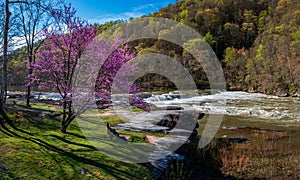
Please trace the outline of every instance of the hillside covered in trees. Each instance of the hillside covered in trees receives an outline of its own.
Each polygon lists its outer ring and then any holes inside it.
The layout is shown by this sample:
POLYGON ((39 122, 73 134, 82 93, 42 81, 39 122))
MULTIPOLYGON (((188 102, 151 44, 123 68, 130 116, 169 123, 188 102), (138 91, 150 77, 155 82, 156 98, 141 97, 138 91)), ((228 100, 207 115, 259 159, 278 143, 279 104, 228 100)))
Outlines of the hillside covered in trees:
MULTIPOLYGON (((151 17, 161 17, 173 19, 189 26, 197 30, 211 46, 222 64, 228 88, 232 90, 243 90, 283 96, 299 94, 300 82, 300 58, 299 54, 300 44, 300 4, 298 0, 189 0, 177 1, 177 2, 149 15, 151 17)), ((199 88, 209 88, 207 81, 207 77, 201 65, 188 53, 183 48, 162 40, 148 39, 135 41, 130 43, 138 55, 151 52, 158 52, 169 56, 177 60, 189 70, 193 77, 199 88)), ((25 84, 26 75, 22 71, 26 65, 26 61, 22 61, 22 50, 18 50, 15 55, 11 55, 9 81, 20 84, 25 84)), ((168 88, 175 88, 173 83, 161 76, 150 74, 142 77, 138 80, 143 90, 152 90, 168 88)), ((108 23, 104 25, 98 25, 100 32, 122 21, 117 21, 108 23)), ((160 35, 168 32, 164 29, 161 29, 160 35)))
MULTIPOLYGON (((175 5, 170 5, 150 15, 156 17, 163 17, 173 19, 186 24, 197 30, 212 47, 222 64, 227 83, 229 89, 236 89, 280 95, 280 96, 297 94, 298 89, 300 86, 300 58, 299 54, 300 44, 300 3, 296 0, 246 0, 187 0, 183 1, 177 1, 175 5)), ((206 81, 206 75, 201 69, 201 65, 193 63, 189 54, 187 54, 181 49, 173 45, 160 41, 144 42, 138 44, 137 49, 140 53, 147 52, 157 52, 164 53, 178 60, 187 67, 199 84, 201 89, 201 82, 206 81)))

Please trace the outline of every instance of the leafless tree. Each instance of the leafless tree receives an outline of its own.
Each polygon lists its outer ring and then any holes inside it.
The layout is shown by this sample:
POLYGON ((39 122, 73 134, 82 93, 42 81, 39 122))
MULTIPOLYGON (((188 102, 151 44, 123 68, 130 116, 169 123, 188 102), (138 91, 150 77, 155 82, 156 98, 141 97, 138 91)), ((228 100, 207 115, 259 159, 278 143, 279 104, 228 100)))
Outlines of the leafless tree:
MULTIPOLYGON (((39 47, 41 42, 37 43, 40 39, 39 32, 50 24, 49 16, 50 8, 53 8, 63 3, 63 0, 4 0, 0 5, 0 11, 3 11, 0 16, 1 22, 1 36, 0 41, 3 42, 2 51, 3 52, 1 88, 1 97, 0 108, 5 104, 7 95, 7 74, 8 52, 9 45, 10 39, 18 39, 22 38, 26 41, 28 62, 29 66, 29 75, 32 73, 31 66, 34 61, 34 51, 39 47), (13 28, 15 23, 18 25, 17 28, 13 28), (18 35, 15 34, 18 33, 18 35)), ((27 89, 27 104, 29 107, 30 89, 30 85, 27 89)))
MULTIPOLYGON (((28 62, 28 77, 31 77, 32 73, 32 66, 35 61, 35 53, 40 47, 43 42, 43 38, 41 35, 41 31, 46 28, 47 28, 51 25, 52 21, 50 14, 51 9, 58 7, 63 4, 63 0, 30 0, 28 4, 20 3, 17 8, 19 12, 18 21, 20 33, 22 37, 26 43, 26 55, 28 62)), ((27 98, 26 105, 30 107, 31 85, 27 84, 27 98)))

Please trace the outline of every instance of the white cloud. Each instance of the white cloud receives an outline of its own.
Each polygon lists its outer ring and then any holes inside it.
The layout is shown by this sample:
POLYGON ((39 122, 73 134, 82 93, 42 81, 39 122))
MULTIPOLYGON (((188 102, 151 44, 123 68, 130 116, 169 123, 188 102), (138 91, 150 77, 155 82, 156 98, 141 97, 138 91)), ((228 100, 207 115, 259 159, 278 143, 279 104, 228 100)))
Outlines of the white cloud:
POLYGON ((155 7, 155 5, 150 3, 151 4, 147 4, 136 7, 133 8, 133 11, 139 11, 147 9, 154 9, 155 7))
POLYGON ((107 14, 102 16, 98 16, 98 17, 94 19, 90 19, 89 22, 94 23, 103 24, 107 22, 119 20, 127 20, 131 18, 136 18, 141 16, 147 14, 146 12, 153 12, 159 9, 157 8, 161 6, 165 6, 169 3, 164 2, 160 2, 158 3, 151 3, 142 5, 135 7, 133 7, 131 11, 126 12, 119 14, 107 14))
POLYGON ((99 16, 95 19, 90 19, 89 22, 92 23, 105 24, 107 22, 119 20, 127 20, 131 18, 136 18, 141 16, 145 13, 140 12, 136 12, 132 11, 133 12, 126 12, 119 14, 108 14, 104 16, 99 16))

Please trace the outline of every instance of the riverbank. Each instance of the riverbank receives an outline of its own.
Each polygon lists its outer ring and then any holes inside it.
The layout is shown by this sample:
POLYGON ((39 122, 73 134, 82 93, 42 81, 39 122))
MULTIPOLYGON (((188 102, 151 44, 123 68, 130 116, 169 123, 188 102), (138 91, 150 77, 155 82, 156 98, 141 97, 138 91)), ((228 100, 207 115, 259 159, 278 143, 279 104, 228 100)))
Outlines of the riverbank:
POLYGON ((245 88, 233 86, 230 86, 226 88, 228 89, 226 90, 231 91, 242 91, 250 93, 261 93, 267 95, 271 95, 281 97, 300 97, 300 90, 295 88, 296 89, 291 90, 287 89, 283 90, 284 89, 278 89, 271 92, 269 92, 263 91, 259 89, 249 88, 245 88))
POLYGON ((5 122, 2 118, 0 125, 0 150, 1 154, 0 159, 0 179, 87 179, 105 179, 109 180, 118 179, 151 179, 150 171, 147 165, 127 163, 116 160, 107 156, 92 146, 83 134, 75 121, 70 126, 67 134, 63 134, 59 133, 61 116, 55 117, 51 117, 47 115, 42 117, 33 115, 19 113, 6 110, 7 114, 11 121, 16 125, 15 129, 5 122))
MULTIPOLYGON (((173 165, 169 167, 177 170, 169 171, 174 174, 186 172, 185 166, 189 168, 186 174, 190 179, 211 178, 236 179, 240 178, 253 179, 295 179, 300 178, 299 172, 300 156, 300 124, 299 105, 300 99, 291 97, 285 98, 260 94, 234 91, 236 92, 222 92, 212 95, 206 92, 196 97, 187 94, 182 98, 178 98, 178 93, 149 93, 148 100, 154 108, 152 114, 159 116, 164 108, 171 108, 175 112, 194 110, 207 113, 199 122, 198 134, 200 138, 209 117, 215 113, 223 113, 222 122, 214 138, 210 144, 202 149, 192 148, 185 156, 190 162, 185 165, 179 164, 178 166, 173 165), (220 111, 219 104, 226 100, 225 111, 220 111)), ((122 163, 103 154, 87 141, 76 122, 72 123, 68 134, 64 135, 59 133, 60 119, 59 115, 54 117, 46 115, 41 116, 9 111, 9 116, 17 126, 17 130, 4 123, 0 129, 0 146, 3 156, 0 157, 0 178, 5 177, 32 179, 43 177, 50 179, 68 178, 91 179, 137 179, 146 178, 151 179, 152 168, 150 164, 143 165, 122 163)), ((150 133, 149 128, 156 125, 166 125, 157 118, 155 121, 145 121, 145 113, 152 117, 151 114, 135 108, 129 108, 135 117, 139 117, 135 123, 130 122, 131 116, 124 120, 117 117, 114 109, 109 108, 102 110, 92 110, 90 116, 109 122, 121 137, 125 137, 129 142, 142 143, 148 143, 152 140, 163 138, 168 134, 163 131, 150 133), (137 129, 136 125, 145 125, 144 121, 148 122, 148 130, 137 129)), ((58 112, 60 106, 46 102, 34 102, 31 107, 58 112)), ((16 101, 23 108, 23 101, 16 101)), ((9 102, 13 105, 13 101, 9 102)))

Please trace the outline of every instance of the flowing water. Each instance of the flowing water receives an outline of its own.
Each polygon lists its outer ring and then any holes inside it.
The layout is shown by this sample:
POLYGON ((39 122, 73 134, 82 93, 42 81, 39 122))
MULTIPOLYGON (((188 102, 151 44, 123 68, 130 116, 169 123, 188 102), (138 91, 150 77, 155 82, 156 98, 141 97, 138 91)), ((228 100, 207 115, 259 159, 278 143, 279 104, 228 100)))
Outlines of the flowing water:
POLYGON ((207 114, 223 114, 229 116, 245 118, 253 117, 253 119, 262 121, 267 122, 276 122, 280 124, 284 124, 288 126, 300 126, 300 98, 292 97, 280 97, 267 95, 256 93, 249 93, 237 91, 226 92, 222 92, 211 95, 206 94, 194 97, 180 98, 171 98, 173 93, 169 94, 155 95, 145 99, 146 102, 153 104, 159 107, 166 107, 172 105, 182 106, 186 110, 198 110, 207 114), (221 103, 226 103, 222 106, 225 108, 219 108, 221 103))
POLYGON ((249 93, 238 91, 224 91, 226 92, 221 92, 211 95, 206 93, 196 96, 191 97, 186 94, 186 97, 174 96, 174 94, 179 94, 175 92, 165 94, 153 95, 145 99, 145 101, 161 108, 165 108, 169 106, 180 106, 187 110, 198 110, 205 113, 206 115, 200 122, 200 130, 203 130, 209 116, 213 114, 222 114, 223 116, 222 122, 216 137, 238 137, 245 136, 244 133, 232 131, 239 128, 245 128, 247 127, 281 131, 287 131, 290 135, 292 143, 300 145, 300 97, 280 97, 256 93, 249 93))
POLYGON ((172 92, 165 94, 151 94, 143 100, 160 110, 153 110, 149 113, 118 112, 129 120, 127 123, 118 125, 119 128, 141 130, 161 130, 165 128, 155 125, 155 124, 163 114, 172 113, 172 111, 161 110, 171 106, 174 107, 181 107, 185 110, 196 110, 200 112, 204 112, 206 115, 201 121, 203 126, 210 115, 217 114, 223 115, 222 123, 220 127, 220 131, 229 130, 245 127, 252 127, 276 130, 289 130, 295 133, 300 133, 300 97, 281 97, 273 96, 257 93, 249 93, 238 91, 227 91, 223 92, 219 92, 212 95, 205 93, 195 96, 190 95, 187 93, 183 94, 178 92, 172 92))

